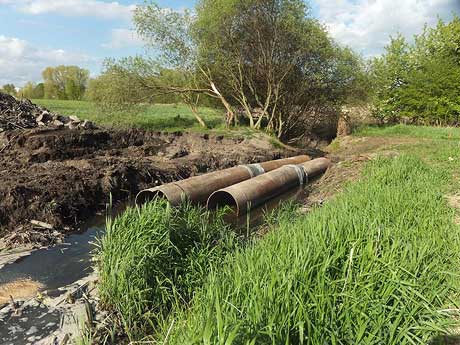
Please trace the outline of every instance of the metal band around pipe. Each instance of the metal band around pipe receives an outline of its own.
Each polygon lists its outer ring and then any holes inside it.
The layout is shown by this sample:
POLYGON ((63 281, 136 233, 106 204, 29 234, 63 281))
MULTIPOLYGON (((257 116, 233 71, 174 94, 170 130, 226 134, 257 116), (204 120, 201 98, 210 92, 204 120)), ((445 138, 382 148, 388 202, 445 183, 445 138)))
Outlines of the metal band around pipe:
POLYGON ((321 158, 297 165, 287 165, 274 170, 246 181, 218 190, 210 195, 207 204, 208 209, 214 209, 219 207, 230 206, 236 215, 240 215, 252 208, 259 205, 276 196, 283 193, 296 186, 302 185, 306 183, 309 176, 315 176, 324 172, 330 164, 329 160, 325 158, 321 158))
POLYGON ((266 172, 260 164, 247 164, 243 165, 238 165, 245 168, 250 172, 251 178, 254 177, 258 176, 266 172))

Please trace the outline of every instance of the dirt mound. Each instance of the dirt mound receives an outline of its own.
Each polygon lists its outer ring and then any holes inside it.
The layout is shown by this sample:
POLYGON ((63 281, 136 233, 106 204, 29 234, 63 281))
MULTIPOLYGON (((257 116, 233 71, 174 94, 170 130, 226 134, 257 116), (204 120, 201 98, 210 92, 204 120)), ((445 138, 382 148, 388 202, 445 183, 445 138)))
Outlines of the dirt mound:
POLYGON ((90 129, 96 127, 89 120, 82 121, 75 116, 65 116, 51 112, 45 108, 34 104, 28 99, 19 100, 10 95, 0 92, 0 132, 18 129, 28 129, 38 127, 55 127, 59 128, 65 126, 71 129, 78 128, 90 129))
POLYGON ((251 163, 295 155, 300 152, 286 148, 276 149, 265 139, 258 138, 228 137, 194 133, 160 133, 133 129, 116 131, 100 129, 82 130, 36 128, 31 130, 9 131, 0 134, 0 150, 3 142, 4 149, 0 157, 0 237, 8 237, 10 243, 29 242, 47 244, 56 238, 56 230, 61 233, 78 229, 80 221, 88 219, 98 211, 104 210, 111 194, 114 202, 133 197, 140 189, 214 170, 233 166, 242 163, 251 163), (32 219, 52 225, 52 230, 32 224, 32 219))

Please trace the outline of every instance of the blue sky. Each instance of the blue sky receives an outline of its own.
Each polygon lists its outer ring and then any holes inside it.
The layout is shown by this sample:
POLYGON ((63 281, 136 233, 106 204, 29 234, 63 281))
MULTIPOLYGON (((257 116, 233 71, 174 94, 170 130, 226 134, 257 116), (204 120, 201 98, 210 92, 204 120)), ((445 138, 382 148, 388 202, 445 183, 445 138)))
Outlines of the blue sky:
MULTIPOLYGON (((45 66, 63 64, 76 64, 89 69, 93 76, 98 74, 104 57, 120 57, 143 52, 142 43, 132 30, 131 15, 132 10, 138 1, 120 0, 116 2, 103 0, 0 0, 0 86, 10 81, 19 86, 30 80, 39 82, 41 71, 45 66)), ((419 32, 424 23, 434 24, 438 15, 444 19, 449 20, 453 13, 460 13, 460 0, 311 0, 313 14, 326 25, 332 37, 341 43, 352 47, 365 56, 378 55, 388 41, 389 35, 400 31, 409 38, 419 32)), ((193 7, 195 0, 157 0, 160 6, 178 10, 193 7)))

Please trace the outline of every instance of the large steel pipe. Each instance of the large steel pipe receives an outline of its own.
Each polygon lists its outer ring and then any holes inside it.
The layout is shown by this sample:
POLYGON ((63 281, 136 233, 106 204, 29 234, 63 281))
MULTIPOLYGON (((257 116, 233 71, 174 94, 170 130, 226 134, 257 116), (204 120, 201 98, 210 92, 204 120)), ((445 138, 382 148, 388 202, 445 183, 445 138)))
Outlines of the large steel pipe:
POLYGON ((266 172, 271 171, 287 164, 299 164, 310 160, 310 156, 303 155, 282 159, 265 162, 257 164, 241 165, 231 168, 217 171, 166 184, 141 191, 136 197, 136 204, 141 204, 156 197, 162 197, 167 199, 171 205, 176 206, 180 204, 183 200, 188 199, 193 203, 200 203, 205 204, 209 196, 215 191, 240 182, 250 179, 266 172))
POLYGON ((284 166, 267 173, 217 191, 211 194, 207 202, 207 206, 210 210, 219 207, 230 206, 238 216, 274 197, 287 191, 292 188, 303 184, 307 182, 309 177, 314 177, 324 172, 330 166, 330 161, 325 158, 320 158, 298 165, 290 165, 284 166))

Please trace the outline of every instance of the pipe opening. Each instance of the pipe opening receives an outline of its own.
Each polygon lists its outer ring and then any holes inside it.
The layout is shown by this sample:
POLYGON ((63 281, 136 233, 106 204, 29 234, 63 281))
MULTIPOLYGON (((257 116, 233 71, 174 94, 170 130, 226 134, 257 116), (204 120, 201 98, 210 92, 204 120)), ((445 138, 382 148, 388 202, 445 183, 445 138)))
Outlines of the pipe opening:
POLYGON ((135 204, 140 206, 141 205, 150 201, 156 198, 160 198, 165 199, 169 201, 169 200, 166 194, 160 190, 144 190, 140 192, 136 196, 135 200, 135 204))
POLYGON ((227 206, 231 208, 234 213, 239 214, 239 209, 238 204, 234 197, 229 193, 225 191, 216 191, 210 196, 207 202, 207 208, 211 210, 214 210, 218 208, 222 208, 227 206))

